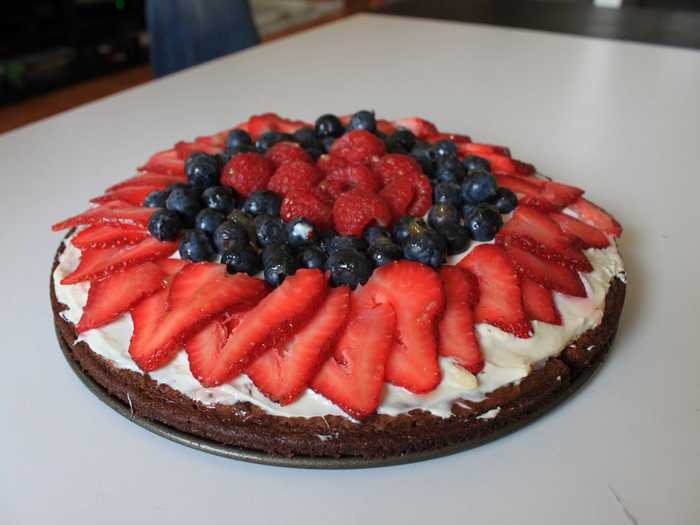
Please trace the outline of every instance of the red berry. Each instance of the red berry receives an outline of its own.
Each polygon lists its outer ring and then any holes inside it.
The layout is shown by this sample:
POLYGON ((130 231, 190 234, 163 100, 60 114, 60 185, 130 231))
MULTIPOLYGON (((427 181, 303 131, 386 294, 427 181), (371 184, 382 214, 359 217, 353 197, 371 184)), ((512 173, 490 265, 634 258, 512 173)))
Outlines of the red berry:
POLYGON ((392 219, 392 213, 386 202, 378 195, 356 189, 342 194, 337 198, 333 206, 333 218, 336 230, 342 235, 351 235, 360 236, 366 227, 373 222, 383 227, 389 226, 392 219))
POLYGON ((265 189, 273 173, 273 168, 271 163, 260 154, 252 153, 239 153, 225 165, 222 172, 221 181, 222 185, 233 187, 237 192, 245 197, 256 191, 265 189))
POLYGON ((284 221, 288 221, 300 217, 305 217, 321 229, 328 229, 333 227, 333 215, 331 205, 324 201, 312 191, 299 189, 292 189, 286 195, 282 203, 280 214, 284 221))
POLYGON ((283 196, 289 191, 294 188, 305 189, 309 189, 315 186, 321 180, 322 176, 321 172, 313 165, 303 161, 294 161, 282 165, 277 169, 269 181, 267 187, 270 190, 283 196))
POLYGON ((284 164, 296 161, 301 161, 309 163, 313 162, 310 156, 296 143, 283 141, 275 144, 265 152, 265 157, 277 168, 284 164))
POLYGON ((412 157, 408 155, 398 154, 387 154, 377 161, 373 166, 373 170, 379 177, 383 187, 389 184, 394 180, 398 178, 411 178, 417 176, 422 175, 422 169, 416 160, 412 157))
POLYGON ((412 178, 397 178, 384 187, 379 194, 388 204, 392 212, 393 220, 395 221, 408 214, 408 210, 415 197, 415 190, 412 178))
POLYGON ((438 130, 434 124, 426 120, 416 117, 411 117, 395 121, 392 123, 398 128, 405 128, 409 130, 420 139, 424 139, 431 135, 437 134, 438 130))
POLYGON ((331 149, 331 156, 336 156, 352 164, 369 164, 386 153, 385 145, 380 139, 370 132, 365 130, 354 130, 347 133, 335 141, 331 149))
POLYGON ((362 165, 350 165, 331 171, 326 178, 328 182, 333 183, 334 188, 340 188, 341 192, 357 189, 372 193, 376 193, 379 189, 379 183, 376 175, 368 168, 362 165))
POLYGON ((327 175, 328 174, 337 169, 341 169, 347 166, 348 162, 341 158, 336 156, 333 156, 326 154, 320 156, 317 162, 317 165, 320 170, 327 175))

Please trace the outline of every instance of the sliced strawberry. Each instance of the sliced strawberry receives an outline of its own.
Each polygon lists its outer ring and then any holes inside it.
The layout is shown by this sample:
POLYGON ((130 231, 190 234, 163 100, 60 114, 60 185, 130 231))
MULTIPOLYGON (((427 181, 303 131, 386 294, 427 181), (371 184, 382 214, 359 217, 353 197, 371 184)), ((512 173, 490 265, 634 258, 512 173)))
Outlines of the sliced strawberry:
POLYGON ((539 195, 540 191, 543 186, 545 181, 533 177, 529 178, 500 174, 495 174, 495 175, 498 186, 507 188, 514 192, 522 195, 535 196, 539 195))
POLYGON ((150 262, 130 267, 112 274, 101 280, 92 282, 89 289, 87 301, 80 321, 76 327, 78 334, 102 326, 116 319, 140 301, 159 290, 164 286, 166 274, 157 266, 150 262))
POLYGON ((561 213, 550 213, 549 216, 554 222, 556 222, 565 234, 579 240, 585 248, 604 248, 609 246, 609 241, 605 234, 594 227, 569 215, 561 213))
POLYGON ((102 224, 108 224, 130 228, 139 227, 146 228, 149 220, 155 209, 149 208, 137 207, 121 201, 110 201, 100 206, 91 208, 80 214, 55 224, 51 227, 53 231, 57 231, 81 225, 102 224))
POLYGON ((312 164, 302 161, 292 161, 281 166, 274 172, 267 185, 268 189, 282 196, 286 195, 291 189, 300 189, 309 190, 318 184, 322 178, 322 174, 318 168, 312 164))
POLYGON ((409 130, 420 139, 424 139, 431 135, 437 134, 438 130, 434 124, 426 120, 416 117, 409 117, 411 118, 406 118, 395 121, 392 123, 398 128, 405 128, 409 130))
POLYGON ((386 380, 416 393, 424 393, 433 390, 442 379, 437 357, 437 321, 443 310, 445 301, 441 282, 437 273, 427 266, 411 261, 399 261, 381 267, 375 270, 367 283, 362 289, 362 293, 371 298, 370 303, 390 303, 395 311, 397 320, 397 336, 386 365, 386 380))
POLYGON ((251 116, 247 123, 247 131, 255 142, 263 133, 277 130, 277 116, 272 113, 266 113, 264 114, 251 116))
POLYGON ((502 247, 498 245, 481 244, 475 248, 459 262, 458 266, 471 272, 476 276, 479 286, 479 301, 475 308, 475 322, 491 324, 520 338, 528 338, 532 336, 532 329, 523 309, 521 288, 517 272, 502 247))
POLYGON ((602 208, 583 198, 580 198, 570 205, 570 209, 574 211, 580 219, 590 224, 599 230, 608 235, 615 237, 619 237, 622 233, 622 228, 615 218, 608 213, 602 208))
POLYGON ((202 142, 189 142, 181 141, 176 144, 174 148, 176 151, 179 159, 186 160, 192 153, 199 152, 206 153, 210 155, 214 155, 221 152, 224 148, 211 145, 209 145, 202 142))
POLYGON ((485 144, 466 142, 468 143, 459 143, 457 144, 459 155, 464 156, 481 156, 484 154, 493 154, 510 157, 510 149, 504 146, 485 144))
POLYGON ((107 193, 101 196, 95 197, 89 200, 91 203, 100 204, 117 200, 136 206, 143 206, 146 197, 152 192, 162 190, 166 185, 145 185, 143 186, 133 186, 120 188, 107 193))
POLYGON ((552 181, 545 181, 544 187, 540 195, 540 197, 556 206, 560 208, 565 208, 579 199, 584 192, 582 189, 572 186, 552 181))
POLYGON ((273 173, 273 166, 267 159, 258 153, 249 152, 247 153, 240 153, 231 159, 224 167, 222 171, 221 182, 222 185, 234 188, 237 192, 245 197, 256 191, 262 190, 266 188, 273 173))
POLYGON ((87 250, 82 253, 79 265, 75 271, 62 279, 61 284, 73 284, 84 281, 99 279, 110 273, 121 270, 127 267, 158 259, 169 257, 177 248, 177 242, 161 242, 149 237, 137 244, 133 245, 87 250))
POLYGON ((287 405, 296 399, 308 386, 333 349, 332 343, 336 340, 345 323, 349 309, 350 290, 346 287, 339 287, 331 290, 317 311, 286 344, 279 345, 266 351, 246 368, 246 373, 260 390, 270 399, 282 405, 287 405))
POLYGON ((169 288, 139 303, 132 311, 134 330, 129 349, 132 358, 143 371, 153 371, 167 364, 174 356, 183 340, 213 317, 234 306, 255 303, 266 293, 266 286, 263 281, 241 273, 233 275, 228 274, 224 265, 213 263, 195 263, 184 266, 173 278, 169 288))
POLYGON ((277 168, 286 163, 300 161, 311 164, 313 160, 300 145, 292 142, 283 141, 275 144, 266 151, 265 156, 275 168, 277 168))
POLYGON ((210 146, 214 146, 222 150, 225 146, 225 142, 230 130, 226 130, 215 134, 206 136, 200 136, 195 138, 196 143, 210 146))
POLYGON ((512 217, 502 228, 496 236, 496 241, 500 243, 509 243, 516 244, 538 256, 548 260, 559 262, 579 271, 588 272, 592 271, 592 267, 585 254, 578 248, 574 246, 570 239, 561 229, 556 222, 551 219, 549 215, 529 206, 519 205, 516 209, 512 217))
POLYGON ((518 271, 540 284, 552 290, 577 297, 586 297, 586 293, 585 288, 577 272, 571 268, 549 261, 540 258, 519 246, 506 244, 505 249, 510 259, 518 271))
POLYGON ((139 168, 140 171, 148 171, 158 173, 167 174, 180 177, 184 179, 185 177, 185 171, 184 167, 185 161, 180 158, 177 151, 174 148, 156 153, 147 161, 145 165, 139 168))
POLYGON ((185 260, 179 259, 160 259, 153 262, 161 269, 161 270, 165 272, 169 279, 171 278, 186 266, 192 263, 185 260))
POLYGON ((228 381, 240 374, 242 370, 264 350, 264 343, 285 333, 290 334, 316 311, 326 292, 327 286, 326 277, 318 270, 301 269, 297 271, 294 275, 286 278, 282 284, 258 303, 232 331, 226 342, 218 353, 189 354, 190 368, 194 377, 205 386, 216 386, 228 381))
POLYGON ((336 140, 333 144, 330 151, 330 155, 341 158, 351 164, 363 164, 368 165, 375 161, 386 153, 385 143, 375 135, 368 131, 364 130, 354 130, 345 134, 336 140))
POLYGON ((142 241, 149 235, 148 231, 141 228, 130 229, 126 228, 113 226, 106 224, 95 224, 80 232, 72 238, 71 243, 80 250, 87 250, 99 248, 107 248, 116 246, 136 244, 142 241))
POLYGON ((342 235, 348 235, 361 236, 365 228, 371 224, 387 227, 392 223, 392 213, 388 205, 379 195, 356 189, 341 194, 335 201, 332 210, 335 229, 342 235))
POLYGON ((474 275, 456 266, 442 266, 439 271, 446 297, 446 305, 444 314, 438 326, 439 332, 439 352, 441 356, 453 358, 457 363, 472 373, 477 374, 483 369, 485 362, 474 329, 474 317, 472 309, 477 305, 479 296, 478 283, 474 275))
POLYGON ((382 133, 388 136, 393 134, 396 130, 395 126, 389 121, 381 119, 377 119, 376 124, 377 130, 382 133))
POLYGON ((107 192, 113 192, 125 188, 130 188, 144 186, 157 186, 164 188, 170 185, 178 183, 186 183, 186 178, 177 176, 170 175, 151 172, 143 172, 135 176, 113 185, 107 188, 107 192))
POLYGON ((458 145, 472 142, 471 141, 471 138, 466 135, 450 133, 437 133, 426 137, 424 140, 430 144, 433 144, 440 141, 445 140, 449 140, 453 142, 458 145))
POLYGON ((385 365, 393 344, 396 324, 396 318, 393 307, 389 303, 374 305, 358 300, 357 295, 364 293, 360 290, 353 293, 351 297, 351 310, 347 324, 334 348, 332 357, 326 361, 312 382, 312 388, 338 406, 354 418, 363 419, 373 414, 379 406, 385 373, 385 365))
POLYGON ((570 205, 578 199, 584 193, 581 189, 552 181, 548 181, 531 177, 508 175, 496 173, 496 177, 498 185, 509 189, 514 192, 524 196, 521 200, 522 203, 547 210, 558 209, 562 209, 570 205))
POLYGON ((528 319, 542 321, 550 324, 561 325, 562 322, 560 314, 555 304, 551 290, 539 284, 525 275, 521 275, 520 281, 523 295, 523 306, 528 319))

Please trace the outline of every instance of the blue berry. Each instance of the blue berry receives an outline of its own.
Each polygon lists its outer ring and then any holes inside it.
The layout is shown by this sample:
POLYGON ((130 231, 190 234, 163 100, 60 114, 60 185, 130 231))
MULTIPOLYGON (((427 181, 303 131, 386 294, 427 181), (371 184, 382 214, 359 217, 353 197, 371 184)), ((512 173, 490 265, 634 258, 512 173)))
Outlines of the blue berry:
POLYGON ((303 127, 298 129, 293 133, 293 137, 296 142, 305 148, 312 145, 317 145, 319 141, 314 129, 310 127, 303 127))
POLYGON ((482 242, 486 242, 492 240, 503 224, 501 215, 496 208, 489 204, 480 203, 471 214, 466 224, 470 232, 473 239, 482 242))
POLYGON ((317 161, 320 157, 320 156, 324 154, 323 145, 319 143, 319 146, 308 146, 304 148, 304 151, 315 161, 317 161))
POLYGON ((414 134, 409 130, 404 128, 400 128, 390 137, 393 141, 403 148, 406 151, 411 151, 416 143, 416 138, 414 134))
POLYGON ((288 244, 295 248, 299 248, 315 244, 318 242, 318 233, 315 227, 311 222, 301 216, 291 221, 286 226, 288 244))
POLYGON ((284 226, 280 219, 267 215, 259 215, 253 220, 256 228, 256 235, 258 244, 263 247, 273 244, 282 243, 286 241, 286 231, 284 226))
POLYGON ((329 153, 336 139, 333 137, 326 137, 321 140, 321 141, 323 148, 324 153, 329 153))
POLYGON ((201 198, 204 207, 227 214, 236 207, 236 195, 232 188, 221 186, 213 186, 203 191, 201 198))
POLYGON ((315 123, 315 129, 316 135, 320 138, 325 138, 329 137, 336 138, 340 136, 344 133, 344 127, 338 117, 332 114, 324 114, 317 119, 315 123))
POLYGON ((500 213, 504 214, 512 212, 516 207, 518 202, 516 195, 512 191, 507 188, 499 188, 495 197, 493 203, 500 213))
MULTIPOLYGON (((285 249, 280 248, 268 254, 267 259, 263 254, 263 261, 264 267, 263 274, 265 279, 271 286, 276 287, 280 285, 288 275, 292 275, 296 272, 298 265, 296 258, 285 249)), ((276 247, 285 245, 271 245, 276 247)))
POLYGON ((481 157, 475 156, 466 156, 462 161, 466 171, 468 173, 472 171, 481 170, 491 172, 491 168, 490 164, 488 160, 481 157))
POLYGON ((244 130, 240 129, 235 129, 230 131, 227 137, 225 145, 227 149, 234 149, 240 146, 252 146, 253 144, 251 136, 244 130))
POLYGON ((406 259, 415 261, 437 268, 445 261, 445 250, 444 241, 434 232, 425 231, 409 237, 403 245, 403 254, 406 259))
POLYGON ((399 219, 393 229, 393 238, 399 245, 403 245, 410 238, 421 233, 427 232, 428 227, 423 220, 412 216, 404 216, 399 219))
POLYGON ((221 163, 224 164, 240 153, 258 152, 254 145, 246 144, 242 144, 232 148, 228 148, 221 154, 221 163))
POLYGON ((260 153, 264 153, 271 147, 275 144, 284 140, 285 138, 281 133, 274 131, 267 131, 269 132, 262 133, 255 143, 256 148, 260 153))
POLYGON ((303 249, 299 254, 299 260, 300 266, 304 268, 324 270, 327 257, 325 253, 317 246, 310 246, 303 249))
POLYGON ((463 200, 468 203, 479 203, 487 201, 496 196, 497 188, 496 180, 494 176, 487 172, 481 170, 471 172, 469 177, 465 179, 461 186, 463 200))
POLYGON ((268 262, 274 258, 287 257, 294 259, 294 253, 292 249, 285 243, 276 243, 264 247, 261 254, 263 265, 267 265, 268 262))
POLYGON ((185 171, 189 183, 202 189, 217 185, 219 184, 220 168, 218 160, 213 156, 200 152, 195 152, 188 157, 185 163, 185 171))
POLYGON ((460 214, 455 207, 449 204, 440 203, 442 204, 436 204, 431 207, 428 214, 428 224, 438 231, 440 231, 449 226, 454 226, 460 222, 460 214))
POLYGON ((221 212, 207 208, 200 211, 195 218, 195 229, 203 232, 211 236, 215 231, 225 220, 225 215, 221 212))
POLYGON ((438 163, 448 158, 456 158, 458 154, 457 145, 456 147, 455 143, 449 140, 441 140, 432 145, 432 149, 433 157, 438 163))
POLYGON ((322 247, 327 254, 332 254, 339 250, 354 250, 360 252, 367 250, 367 245, 364 240, 353 236, 343 236, 337 235, 323 242, 322 247))
POLYGON ((438 182, 433 189, 433 202, 437 204, 450 204, 459 207, 462 203, 461 188, 456 182, 438 182))
POLYGON ((245 273, 252 276, 260 272, 262 268, 260 257, 249 245, 241 248, 234 248, 227 251, 221 256, 221 263, 226 265, 228 273, 234 274, 237 273, 245 273))
POLYGON ((159 209, 153 213, 149 220, 148 229, 151 235, 156 239, 160 241, 175 241, 182 227, 182 223, 178 214, 173 211, 163 209, 159 209))
POLYGON ((376 132, 376 121, 374 111, 362 110, 352 115, 348 128, 350 130, 366 130, 372 132, 376 132))
POLYGON ((461 183, 465 173, 464 167, 457 157, 447 157, 438 163, 434 178, 439 182, 453 182, 458 184, 461 183))
POLYGON ((242 211, 250 215, 255 216, 263 214, 265 215, 278 216, 279 214, 282 201, 280 197, 275 193, 267 190, 261 190, 250 194, 243 204, 242 211))
POLYGON ((379 239, 386 239, 391 240, 391 233, 385 228, 378 226, 371 226, 364 231, 363 237, 367 244, 370 245, 377 241, 379 239))
POLYGON ((167 189, 162 191, 156 191, 149 193, 146 197, 144 201, 144 206, 151 208, 165 208, 167 199, 169 192, 167 189))
POLYGON ((467 203, 463 205, 462 210, 462 216, 465 222, 466 223, 469 219, 471 215, 476 209, 478 205, 470 203, 467 203))
POLYGON ((390 239, 382 237, 378 237, 373 244, 372 243, 367 252, 369 259, 375 267, 379 267, 402 258, 402 249, 390 239))
POLYGON ((213 249, 208 236, 203 232, 192 230, 185 230, 179 246, 179 252, 182 259, 190 260, 195 262, 210 261, 214 258, 215 253, 213 249))
POLYGON ((387 153, 402 154, 408 154, 409 152, 394 139, 392 135, 384 140, 385 145, 387 153))
POLYGON ((227 219, 235 223, 240 225, 247 231, 248 235, 251 240, 255 238, 256 234, 256 229, 251 216, 240 210, 234 209, 227 215, 227 219))
POLYGON ((417 141, 411 151, 411 154, 420 165, 423 171, 427 176, 432 177, 435 173, 435 163, 432 154, 431 145, 421 141, 417 141))
POLYGON ((190 227, 194 225, 194 220, 201 207, 198 193, 195 189, 188 187, 176 187, 171 190, 166 202, 166 209, 174 211, 180 214, 183 221, 186 226, 190 227))
POLYGON ((212 236, 213 242, 217 252, 221 254, 234 248, 240 248, 249 245, 250 240, 249 235, 245 227, 230 220, 226 220, 215 230, 212 236))
POLYGON ((361 284, 365 284, 369 278, 372 270, 370 262, 365 255, 355 250, 349 249, 338 249, 329 256, 326 264, 326 268, 330 273, 331 286, 347 286, 353 289, 361 284))
POLYGON ((443 228, 440 233, 442 234, 446 242, 448 255, 454 255, 465 251, 469 246, 471 239, 470 231, 467 227, 458 223, 443 228))

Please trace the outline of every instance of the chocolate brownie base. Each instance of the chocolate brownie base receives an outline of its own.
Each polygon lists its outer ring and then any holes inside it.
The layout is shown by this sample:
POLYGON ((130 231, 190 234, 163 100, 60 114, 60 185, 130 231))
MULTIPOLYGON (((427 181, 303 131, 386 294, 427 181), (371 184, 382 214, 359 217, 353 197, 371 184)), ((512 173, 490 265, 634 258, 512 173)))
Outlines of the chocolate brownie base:
MULTIPOLYGON (((453 405, 453 416, 441 418, 424 411, 416 410, 396 416, 375 415, 359 423, 337 416, 307 418, 274 416, 249 403, 243 402, 232 405, 204 405, 165 385, 158 384, 147 375, 118 368, 91 350, 85 342, 76 342, 75 328, 58 314, 65 308, 57 300, 51 278, 51 298, 57 330, 70 352, 70 356, 84 371, 110 394, 131 408, 135 415, 162 423, 180 431, 223 444, 280 456, 384 458, 414 452, 435 450, 452 445, 483 441, 507 427, 515 427, 547 410, 570 394, 572 384, 595 369, 606 356, 616 332, 625 297, 625 282, 614 278, 607 295, 603 319, 599 326, 584 333, 564 350, 558 358, 551 358, 518 383, 499 388, 478 404, 461 400, 453 405), (493 418, 478 418, 482 414, 496 408, 501 409, 493 418)), ((63 244, 56 255, 52 272, 57 265, 63 244)))

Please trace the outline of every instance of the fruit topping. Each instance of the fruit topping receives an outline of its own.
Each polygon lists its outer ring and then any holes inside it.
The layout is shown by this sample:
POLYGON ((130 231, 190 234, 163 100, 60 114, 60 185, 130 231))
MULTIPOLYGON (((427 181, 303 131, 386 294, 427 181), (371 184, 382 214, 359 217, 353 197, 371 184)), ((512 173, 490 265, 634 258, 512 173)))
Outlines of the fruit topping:
POLYGON ((521 284, 523 296, 523 306, 528 319, 542 321, 550 324, 561 325, 562 322, 560 314, 555 304, 551 290, 539 284, 525 275, 521 275, 521 284))
POLYGON ((82 225, 105 224, 132 229, 136 227, 146 228, 149 220, 154 211, 153 209, 139 207, 133 206, 121 201, 111 201, 94 208, 91 208, 80 214, 55 224, 51 227, 53 231, 58 231, 82 225))
POLYGON ((74 246, 81 250, 100 248, 106 248, 123 245, 137 244, 147 237, 148 233, 144 230, 140 228, 131 229, 113 226, 106 224, 98 224, 88 227, 74 236, 71 241, 74 246))
POLYGON ((279 195, 284 196, 292 189, 296 189, 309 190, 318 184, 322 178, 322 174, 318 168, 312 164, 302 161, 292 161, 281 166, 277 169, 270 179, 267 185, 267 189, 279 195))
POLYGON ((370 132, 365 130, 354 130, 345 134, 335 141, 330 151, 331 155, 342 159, 352 164, 369 164, 371 163, 386 153, 385 145, 382 141, 370 132))
POLYGON ((275 169, 285 164, 293 162, 299 162, 312 163, 313 159, 309 155, 300 145, 293 142, 283 141, 275 144, 266 151, 265 158, 268 159, 275 169))
POLYGON ((570 207, 578 216, 583 221, 590 224, 607 235, 618 237, 622 234, 622 227, 613 217, 602 208, 583 198, 580 198, 572 203, 570 207))
POLYGON ((609 241, 605 234, 596 228, 569 215, 553 212, 548 215, 553 221, 557 223, 563 232, 567 235, 578 240, 586 248, 605 248, 609 246, 609 241))
POLYGON ((253 192, 266 189, 273 172, 273 166, 266 158, 259 154, 255 153, 240 153, 231 159, 224 167, 222 171, 221 182, 222 185, 232 187, 241 195, 245 197, 249 196, 253 192))
POLYGON ((304 217, 311 221, 320 229, 327 229, 332 227, 333 223, 333 214, 332 207, 322 200, 314 193, 308 190, 292 189, 286 195, 283 201, 280 214, 283 220, 288 222, 295 218, 304 217))

